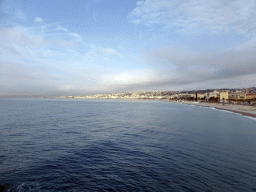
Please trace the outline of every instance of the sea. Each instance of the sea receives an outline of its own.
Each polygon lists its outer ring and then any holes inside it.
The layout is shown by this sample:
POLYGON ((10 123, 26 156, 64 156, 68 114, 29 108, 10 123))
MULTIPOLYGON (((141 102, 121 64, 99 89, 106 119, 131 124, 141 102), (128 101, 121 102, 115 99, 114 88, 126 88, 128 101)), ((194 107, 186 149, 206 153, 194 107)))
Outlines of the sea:
POLYGON ((121 100, 71 99, 26 98, 22 99, 0 99, 0 191, 17 192, 35 192, 68 191, 72 192, 93 191, 153 191, 256 191, 256 119, 227 111, 222 111, 211 108, 162 101, 142 100, 121 100))

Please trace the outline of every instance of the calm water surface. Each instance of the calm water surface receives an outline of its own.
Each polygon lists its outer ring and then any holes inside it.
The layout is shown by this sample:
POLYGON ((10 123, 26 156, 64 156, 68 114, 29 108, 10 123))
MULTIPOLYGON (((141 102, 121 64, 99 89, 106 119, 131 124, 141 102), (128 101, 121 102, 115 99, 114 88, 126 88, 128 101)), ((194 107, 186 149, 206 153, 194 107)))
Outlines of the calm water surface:
POLYGON ((9 187, 7 191, 141 191, 256 191, 256 120, 239 114, 195 106, 160 101, 92 100, 60 99, 0 99, 0 178, 1 186, 9 187))

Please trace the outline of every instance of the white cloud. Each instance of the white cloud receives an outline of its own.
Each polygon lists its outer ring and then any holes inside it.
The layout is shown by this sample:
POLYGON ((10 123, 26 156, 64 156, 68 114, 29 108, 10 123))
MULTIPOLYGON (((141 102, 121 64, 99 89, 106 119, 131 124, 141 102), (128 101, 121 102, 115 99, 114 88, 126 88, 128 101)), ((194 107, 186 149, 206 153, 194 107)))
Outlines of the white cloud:
POLYGON ((27 20, 27 18, 23 11, 23 10, 20 9, 16 14, 16 18, 23 20, 27 20))
POLYGON ((69 52, 72 51, 76 54, 71 54, 76 56, 79 52, 75 49, 78 47, 84 46, 82 37, 80 35, 76 34, 61 26, 57 26, 53 24, 48 24, 46 25, 36 26, 32 27, 28 27, 21 25, 16 25, 15 27, 9 28, 8 27, 0 29, 0 48, 1 52, 5 54, 18 55, 22 57, 30 55, 35 57, 40 56, 42 57, 45 56, 48 58, 55 54, 61 55, 67 52, 61 48, 71 48, 74 50, 68 50, 69 52))
POLYGON ((74 86, 72 85, 65 85, 58 87, 59 90, 64 91, 70 91, 74 89, 74 86))
POLYGON ((98 48, 94 46, 92 46, 88 52, 83 56, 83 60, 87 63, 94 62, 97 60, 98 60, 102 58, 102 54, 100 53, 98 48))
POLYGON ((33 56, 37 56, 39 52, 43 52, 45 51, 41 48, 47 46, 47 42, 45 40, 43 36, 38 35, 34 35, 30 33, 29 32, 28 34, 26 30, 22 30, 19 28, 2 28, 0 31, 0 49, 2 49, 4 53, 5 51, 5 56, 10 58, 11 59, 17 60, 17 58, 9 57, 11 55, 19 56, 22 57, 35 54, 37 54, 33 56))
POLYGON ((148 69, 142 68, 144 69, 139 69, 120 71, 109 71, 103 75, 103 84, 106 85, 114 86, 117 85, 130 85, 140 83, 144 83, 149 82, 153 80, 156 80, 157 78, 156 74, 152 71, 148 69))
POLYGON ((5 0, 7 1, 3 1, 0 3, 1 5, 1 11, 2 11, 7 14, 8 14, 9 19, 13 21, 13 20, 17 21, 18 19, 18 21, 23 20, 23 21, 28 19, 27 18, 22 8, 22 4, 20 4, 17 0, 17 2, 9 0, 5 0))
POLYGON ((99 61, 103 59, 108 57, 109 55, 120 56, 120 54, 115 50, 111 48, 105 48, 97 47, 93 45, 92 45, 89 51, 83 56, 83 60, 87 63, 88 62, 94 62, 99 61))
POLYGON ((56 27, 56 30, 59 31, 65 32, 65 34, 67 34, 71 37, 75 38, 75 40, 79 42, 83 42, 83 41, 82 37, 78 34, 70 31, 62 26, 61 27, 60 25, 56 27))
POLYGON ((59 26, 56 27, 57 30, 67 32, 69 31, 65 28, 59 25, 59 26))
POLYGON ((111 48, 105 48, 107 49, 102 49, 103 52, 108 54, 111 55, 116 55, 120 56, 117 52, 117 51, 111 48))
POLYGON ((76 38, 78 41, 83 41, 81 36, 76 33, 70 32, 69 31, 69 35, 76 38))
POLYGON ((237 46, 233 48, 232 49, 236 51, 240 51, 252 49, 256 49, 256 36, 253 36, 250 40, 237 46))
POLYGON ((36 22, 39 22, 37 23, 44 21, 39 17, 37 17, 33 20, 36 22))
POLYGON ((137 7, 133 10, 129 16, 133 21, 134 23, 138 24, 143 22, 147 25, 151 25, 157 23, 162 23, 167 27, 189 33, 199 31, 205 31, 215 33, 234 31, 238 33, 247 33, 255 29, 256 11, 255 13, 256 5, 256 0, 235 0, 231 1, 225 0, 217 0, 213 1, 195 0, 186 1, 172 0, 174 1, 166 0, 146 0, 137 2, 137 7))
POLYGON ((67 41, 63 39, 58 38, 55 40, 55 44, 60 46, 66 48, 72 47, 74 45, 74 41, 67 41))

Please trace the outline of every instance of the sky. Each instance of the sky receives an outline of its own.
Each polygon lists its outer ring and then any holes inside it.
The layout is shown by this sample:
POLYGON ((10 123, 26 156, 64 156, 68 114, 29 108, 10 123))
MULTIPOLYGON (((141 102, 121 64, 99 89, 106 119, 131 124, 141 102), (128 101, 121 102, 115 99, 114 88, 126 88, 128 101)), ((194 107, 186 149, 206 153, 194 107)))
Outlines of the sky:
POLYGON ((155 91, 175 91, 232 88, 256 87, 256 0, 186 0, 182 1, 176 0, 83 0, 0 0, 0 95, 54 96, 61 95, 89 95, 101 93, 155 91))

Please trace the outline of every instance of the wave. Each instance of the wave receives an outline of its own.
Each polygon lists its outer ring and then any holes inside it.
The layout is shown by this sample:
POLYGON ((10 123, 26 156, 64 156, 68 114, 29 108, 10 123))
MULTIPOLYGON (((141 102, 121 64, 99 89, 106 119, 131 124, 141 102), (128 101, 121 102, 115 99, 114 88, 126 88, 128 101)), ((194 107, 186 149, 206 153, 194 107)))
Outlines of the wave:
POLYGON ((3 186, 4 187, 0 186, 1 187, 3 187, 1 188, 0 189, 4 188, 3 189, 3 191, 12 192, 40 192, 40 189, 41 187, 39 183, 34 184, 30 183, 32 184, 26 184, 28 183, 24 182, 20 184, 9 185, 11 184, 7 185, 3 186))
POLYGON ((256 118, 248 116, 245 116, 245 117, 256 121, 256 118))

